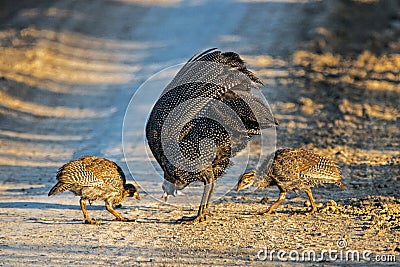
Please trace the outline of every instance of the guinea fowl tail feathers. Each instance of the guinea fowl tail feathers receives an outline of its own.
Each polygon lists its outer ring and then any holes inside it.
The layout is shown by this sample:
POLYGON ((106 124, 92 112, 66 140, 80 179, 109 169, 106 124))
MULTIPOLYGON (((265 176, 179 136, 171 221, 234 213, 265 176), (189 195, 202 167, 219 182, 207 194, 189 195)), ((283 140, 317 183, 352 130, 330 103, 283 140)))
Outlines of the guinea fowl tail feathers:
POLYGON ((63 192, 70 189, 71 185, 69 184, 67 184, 59 182, 49 191, 48 196, 49 196, 59 193, 63 192))
POLYGON ((196 54, 189 59, 188 62, 191 62, 204 60, 206 59, 202 59, 200 58, 207 54, 213 51, 219 53, 217 52, 221 53, 219 51, 215 51, 218 49, 216 48, 213 48, 209 49, 200 53, 201 54, 196 54))
POLYGON ((248 77, 254 82, 263 85, 262 81, 257 77, 249 70, 247 68, 244 61, 243 60, 237 53, 231 52, 226 52, 221 54, 222 58, 222 63, 226 65, 228 65, 236 69, 244 74, 248 77))
POLYGON ((237 53, 233 52, 226 52, 222 53, 216 48, 212 48, 190 58, 188 62, 203 61, 211 61, 223 64, 231 67, 243 73, 254 82, 263 85, 262 81, 257 77, 249 70, 247 68, 243 60, 237 53))

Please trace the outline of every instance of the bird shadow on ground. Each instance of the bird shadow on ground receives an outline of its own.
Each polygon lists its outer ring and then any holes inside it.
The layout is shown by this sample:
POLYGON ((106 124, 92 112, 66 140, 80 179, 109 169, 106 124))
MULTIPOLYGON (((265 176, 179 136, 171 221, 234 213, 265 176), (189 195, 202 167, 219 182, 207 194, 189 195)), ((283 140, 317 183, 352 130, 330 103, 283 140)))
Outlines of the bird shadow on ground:
MULTIPOLYGON (((0 204, 0 208, 6 208, 11 209, 9 208, 28 209, 60 209, 67 210, 65 209, 76 210, 81 210, 79 204, 75 205, 63 204, 50 203, 36 202, 3 202, 1 203, 0 204)), ((103 205, 97 205, 95 206, 90 206, 89 205, 88 210, 101 210, 105 209, 103 205)))
POLYGON ((28 188, 21 187, 19 188, 10 188, 3 191, 3 192, 15 194, 19 194, 34 195, 47 194, 47 192, 51 189, 47 186, 45 186, 37 187, 32 186, 28 188))
POLYGON ((159 220, 161 219, 155 218, 139 218, 134 222, 141 223, 146 223, 155 224, 153 223, 160 224, 173 225, 177 225, 182 224, 179 220, 175 219, 159 220))

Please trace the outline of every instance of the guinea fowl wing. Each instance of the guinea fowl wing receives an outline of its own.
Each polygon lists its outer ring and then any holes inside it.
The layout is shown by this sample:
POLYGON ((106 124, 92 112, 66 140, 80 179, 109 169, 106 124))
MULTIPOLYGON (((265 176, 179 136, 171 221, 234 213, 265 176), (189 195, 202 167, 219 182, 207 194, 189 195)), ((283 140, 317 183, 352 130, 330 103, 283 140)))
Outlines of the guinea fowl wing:
POLYGON ((57 180, 62 183, 69 184, 73 184, 79 186, 100 186, 103 184, 103 180, 97 178, 93 171, 87 169, 87 165, 80 161, 75 161, 66 164, 60 168, 57 174, 57 180))
POLYGON ((299 179, 301 173, 318 164, 318 158, 314 155, 309 153, 305 150, 299 149, 294 150, 292 149, 283 149, 277 151, 272 168, 273 174, 279 181, 284 182, 294 181, 299 179))
POLYGON ((203 220, 217 179, 221 176, 229 165, 231 157, 246 146, 251 135, 261 133, 260 128, 266 128, 277 124, 263 98, 258 99, 253 93, 258 88, 255 83, 261 84, 260 80, 249 71, 238 54, 231 52, 223 53, 215 49, 210 49, 198 55, 194 56, 185 64, 166 88, 154 106, 148 120, 146 127, 146 135, 149 146, 154 156, 164 171, 164 179, 175 185, 185 186, 194 181, 202 181, 205 185, 201 202, 196 220, 203 220), (261 118, 257 118, 254 109, 258 112, 261 118), (252 102, 257 108, 253 109, 252 102))
MULTIPOLYGON (((181 141, 179 135, 180 130, 194 130, 189 127, 184 127, 192 120, 198 118, 199 115, 204 115, 205 110, 217 110, 213 115, 218 116, 218 109, 212 106, 216 103, 212 100, 218 100, 231 89, 242 91, 249 91, 253 88, 258 88, 251 81, 260 83, 260 80, 247 70, 244 63, 236 53, 222 53, 214 49, 210 49, 190 59, 182 68, 167 87, 153 108, 146 126, 146 136, 151 150, 157 161, 165 172, 176 172, 175 163, 180 161, 171 162, 176 155, 180 155, 177 144, 181 141)), ((232 114, 226 115, 220 112, 219 116, 222 120, 232 114)), ((175 181, 174 175, 169 175, 170 179, 175 181)), ((256 132, 253 128, 259 128, 251 125, 252 132, 256 132)), ((235 106, 229 104, 235 112, 235 106)), ((232 149, 233 152, 241 149, 232 149)), ((246 115, 251 112, 245 111, 246 115)), ((228 122, 224 126, 229 126, 228 122)))
POLYGON ((101 181, 106 184, 114 186, 115 188, 122 189, 126 183, 126 179, 124 174, 121 168, 117 164, 112 161, 102 158, 97 158, 92 161, 86 166, 86 170, 92 172, 95 178, 92 182, 93 185, 101 183, 101 181))
POLYGON ((320 157, 317 164, 305 170, 301 174, 302 176, 312 181, 316 184, 321 184, 328 183, 335 184, 345 189, 345 185, 341 181, 342 176, 341 172, 338 166, 334 162, 329 159, 324 157, 320 157))
POLYGON ((334 183, 341 186, 341 173, 339 167, 334 162, 327 158, 319 155, 311 151, 303 149, 284 149, 277 155, 276 160, 282 168, 274 168, 275 175, 278 176, 280 181, 290 181, 301 180, 303 184, 314 185, 326 183, 334 183))

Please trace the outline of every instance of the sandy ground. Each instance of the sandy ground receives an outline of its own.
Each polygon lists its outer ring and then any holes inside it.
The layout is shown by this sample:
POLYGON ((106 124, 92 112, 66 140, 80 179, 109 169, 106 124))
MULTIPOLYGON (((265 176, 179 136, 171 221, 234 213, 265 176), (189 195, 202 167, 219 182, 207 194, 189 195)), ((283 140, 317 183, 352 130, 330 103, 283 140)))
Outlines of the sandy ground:
POLYGON ((255 265, 286 266, 305 264, 312 266, 353 265, 385 264, 397 265, 400 261, 400 125, 400 7, 398 1, 217 1, 160 1, 121 0, 117 1, 23 1, 1 1, 0 7, 0 266, 140 265, 175 266, 180 264, 205 265, 255 265), (124 223, 114 222, 101 203, 96 203, 88 210, 93 217, 104 221, 100 226, 83 225, 78 199, 68 193, 48 198, 47 193, 55 181, 55 172, 63 163, 86 154, 104 156, 116 161, 128 173, 127 163, 135 167, 133 177, 146 173, 146 169, 139 169, 145 159, 136 156, 124 158, 121 139, 124 115, 130 98, 143 82, 158 71, 184 61, 194 53, 212 47, 238 52, 265 83, 263 90, 281 124, 276 137, 278 147, 307 147, 335 159, 342 168, 346 191, 332 186, 313 189, 316 200, 322 205, 315 215, 306 214, 305 195, 291 193, 276 213, 269 216, 251 215, 264 207, 260 202, 267 194, 270 202, 279 194, 275 188, 263 191, 245 190, 239 193, 231 191, 213 203, 214 216, 211 221, 195 225, 179 225, 174 220, 196 213, 196 206, 180 205, 167 205, 155 199, 148 191, 161 194, 160 185, 147 185, 140 202, 128 198, 119 211, 126 216, 138 218, 136 222, 124 223), (306 250, 311 250, 324 259, 306 260, 295 258, 306 250), (367 254, 359 260, 343 257, 349 250, 367 254), (336 260, 322 253, 329 250, 338 250, 336 260), (282 259, 273 250, 286 252, 282 259))

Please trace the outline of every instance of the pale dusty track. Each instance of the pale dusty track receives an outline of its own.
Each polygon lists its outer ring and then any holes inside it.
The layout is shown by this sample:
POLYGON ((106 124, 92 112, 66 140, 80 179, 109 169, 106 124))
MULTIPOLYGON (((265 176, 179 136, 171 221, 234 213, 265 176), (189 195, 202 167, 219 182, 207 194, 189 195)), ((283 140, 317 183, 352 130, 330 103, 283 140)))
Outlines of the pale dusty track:
MULTIPOLYGON (((372 251, 373 255, 394 255, 400 263, 400 173, 399 130, 400 82, 400 23, 399 4, 395 1, 384 1, 374 6, 363 1, 352 2, 347 10, 341 1, 203 1, 158 1, 122 0, 118 1, 32 1, 2 1, 0 9, 0 266, 156 265, 274 265, 289 266, 302 263, 273 260, 259 261, 256 254, 264 248, 291 251, 338 249, 337 240, 347 240, 346 250, 372 251), (162 69, 184 61, 195 53, 211 47, 238 52, 265 82, 264 92, 281 124, 277 137, 277 146, 306 146, 336 159, 342 168, 348 191, 334 187, 318 188, 314 194, 318 202, 326 203, 333 198, 338 204, 328 204, 315 215, 307 215, 303 206, 305 195, 289 194, 288 200, 272 216, 255 216, 252 212, 264 208, 259 202, 267 193, 270 199, 277 197, 277 190, 231 192, 213 204, 213 221, 192 226, 175 224, 176 219, 196 212, 196 206, 191 209, 164 205, 143 192, 141 201, 127 200, 120 212, 126 216, 137 217, 137 222, 127 223, 111 222, 112 217, 99 202, 89 210, 91 215, 104 221, 99 227, 82 224, 78 198, 65 194, 48 198, 47 193, 55 181, 55 172, 63 163, 86 154, 104 156, 116 161, 128 173, 122 149, 121 136, 123 119, 130 97, 145 80, 162 69)), ((305 262, 309 265, 369 265, 367 261, 305 262)))

